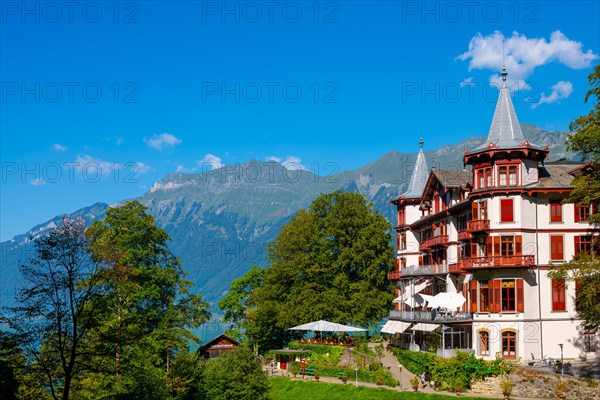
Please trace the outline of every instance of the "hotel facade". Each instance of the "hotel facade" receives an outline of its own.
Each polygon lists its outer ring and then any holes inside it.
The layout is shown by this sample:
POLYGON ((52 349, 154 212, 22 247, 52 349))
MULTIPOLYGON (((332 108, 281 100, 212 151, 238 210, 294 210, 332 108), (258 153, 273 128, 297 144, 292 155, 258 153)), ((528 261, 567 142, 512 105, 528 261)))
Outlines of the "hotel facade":
POLYGON ((564 160, 548 163, 549 149, 530 142, 523 136, 506 84, 507 72, 502 69, 502 85, 487 140, 480 147, 464 150, 464 170, 429 170, 423 151, 422 140, 407 192, 391 201, 397 210, 396 242, 397 246, 396 269, 388 274, 389 279, 397 282, 394 307, 382 332, 389 334, 392 344, 417 351, 437 349, 438 356, 449 357, 458 349, 471 352, 486 359, 501 358, 523 362, 544 357, 572 359, 595 359, 598 353, 597 334, 582 330, 575 308, 576 284, 551 279, 547 273, 553 265, 568 261, 578 254, 591 251, 599 230, 587 223, 592 207, 562 202, 571 192, 573 178, 582 171, 582 165, 564 160))

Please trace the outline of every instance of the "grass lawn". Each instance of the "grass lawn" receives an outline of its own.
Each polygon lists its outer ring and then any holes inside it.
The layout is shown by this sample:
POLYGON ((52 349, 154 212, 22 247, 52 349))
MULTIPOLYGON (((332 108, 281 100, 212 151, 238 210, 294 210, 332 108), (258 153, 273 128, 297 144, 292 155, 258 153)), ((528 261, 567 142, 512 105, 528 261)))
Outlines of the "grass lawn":
MULTIPOLYGON (((331 400, 392 400, 403 399, 410 400, 415 399, 433 400, 456 399, 456 396, 449 396, 408 392, 399 392, 391 390, 362 387, 357 388, 349 383, 345 385, 322 382, 317 383, 312 381, 291 380, 285 378, 275 377, 268 380, 271 384, 271 398, 274 400, 286 400, 290 399, 299 400, 318 400, 322 399, 331 400)), ((477 400, 477 398, 472 397, 468 397, 469 400, 477 400)))

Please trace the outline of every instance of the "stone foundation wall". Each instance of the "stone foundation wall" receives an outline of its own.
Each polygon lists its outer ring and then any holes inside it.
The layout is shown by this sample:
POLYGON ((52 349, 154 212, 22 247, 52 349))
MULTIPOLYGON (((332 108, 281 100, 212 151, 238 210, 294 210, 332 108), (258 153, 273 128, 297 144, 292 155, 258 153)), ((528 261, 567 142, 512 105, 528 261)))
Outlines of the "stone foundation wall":
MULTIPOLYGON (((557 375, 544 374, 529 370, 519 369, 509 375, 508 379, 514 383, 513 390, 511 396, 516 397, 539 399, 556 399, 557 397, 554 391, 554 385, 562 379, 557 375)), ((600 386, 598 381, 589 381, 567 377, 562 378, 567 384, 566 399, 581 400, 600 400, 600 386)), ((473 384, 471 391, 474 394, 495 395, 502 396, 500 384, 506 378, 498 377, 488 377, 483 381, 479 381, 473 384)))

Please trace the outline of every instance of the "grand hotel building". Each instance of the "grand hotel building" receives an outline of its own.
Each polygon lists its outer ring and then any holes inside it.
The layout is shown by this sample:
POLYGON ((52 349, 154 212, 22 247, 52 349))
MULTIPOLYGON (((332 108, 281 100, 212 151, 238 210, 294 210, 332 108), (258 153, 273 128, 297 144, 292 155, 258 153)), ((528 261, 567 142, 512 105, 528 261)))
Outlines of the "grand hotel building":
POLYGON ((415 350, 427 350, 434 346, 440 356, 450 357, 457 348, 488 359, 497 357, 524 361, 545 356, 561 358, 561 344, 565 359, 593 359, 598 351, 596 334, 582 330, 575 308, 576 285, 550 279, 547 274, 550 267, 572 259, 578 253, 591 251, 593 238, 600 231, 588 224, 591 207, 562 202, 572 189, 572 180, 582 169, 582 165, 568 161, 546 162, 550 150, 530 142, 523 136, 506 84, 506 70, 502 69, 503 81, 488 137, 482 146, 465 151, 463 162, 470 170, 429 170, 423 152, 423 140, 407 191, 391 201, 397 210, 397 252, 396 269, 388 274, 389 279, 397 282, 395 305, 382 332, 388 333, 393 344, 415 350), (450 294, 445 302, 430 308, 431 296, 445 292, 450 294), (462 296, 466 299, 462 305, 451 303, 462 296))

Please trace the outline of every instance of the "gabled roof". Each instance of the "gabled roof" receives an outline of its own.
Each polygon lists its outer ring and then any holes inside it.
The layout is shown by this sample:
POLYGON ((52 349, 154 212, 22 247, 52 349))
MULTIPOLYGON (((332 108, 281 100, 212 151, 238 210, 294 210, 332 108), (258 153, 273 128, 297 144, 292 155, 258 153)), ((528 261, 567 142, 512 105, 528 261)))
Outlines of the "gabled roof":
POLYGON ((481 145, 475 148, 472 152, 476 152, 492 148, 503 148, 510 149, 526 147, 542 150, 543 148, 537 145, 530 143, 524 138, 510 95, 506 82, 507 73, 506 68, 502 68, 502 84, 488 136, 486 141, 481 145))
POLYGON ((536 183, 524 186, 525 188, 554 189, 563 189, 572 188, 574 176, 571 173, 576 166, 581 166, 581 164, 575 165, 572 163, 546 163, 546 165, 538 167, 539 179, 536 183))
POLYGON ((437 189, 438 182, 446 188, 460 188, 458 187, 466 188, 468 184, 472 184, 472 171, 453 169, 451 170, 433 170, 430 174, 421 197, 421 202, 430 200, 437 189))
POLYGON ((407 191, 400 196, 408 198, 420 198, 422 194, 429 175, 429 172, 425 156, 423 152, 423 139, 421 138, 419 142, 420 148, 413 170, 407 191))
POLYGON ((198 353, 202 354, 204 351, 213 346, 218 344, 222 341, 227 341, 236 346, 240 346, 240 342, 223 333, 222 333, 205 343, 198 349, 198 353))
POLYGON ((435 170, 431 172, 435 175, 439 182, 448 188, 459 187, 466 187, 467 184, 472 184, 472 179, 473 175, 472 171, 464 170, 453 169, 451 170, 435 170))

